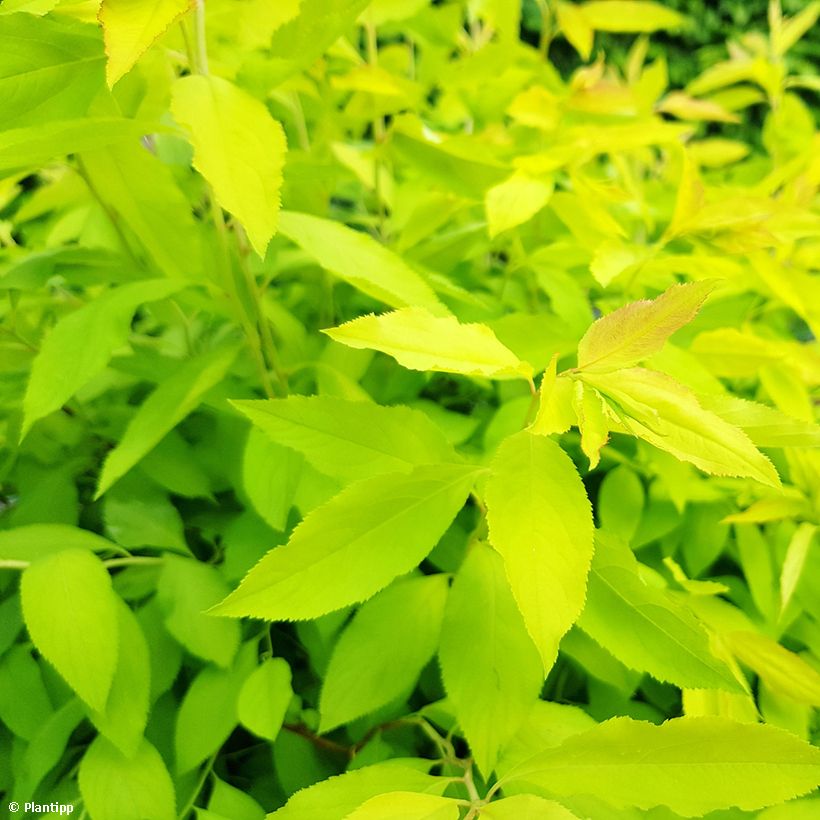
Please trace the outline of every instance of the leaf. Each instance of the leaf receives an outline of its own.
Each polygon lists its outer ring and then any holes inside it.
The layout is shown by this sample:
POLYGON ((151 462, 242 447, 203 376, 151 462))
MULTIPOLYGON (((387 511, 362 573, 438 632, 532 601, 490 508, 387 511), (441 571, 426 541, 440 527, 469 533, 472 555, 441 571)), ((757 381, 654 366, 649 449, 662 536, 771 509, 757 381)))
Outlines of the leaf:
POLYGON ((703 471, 716 475, 748 477, 770 486, 780 487, 779 477, 772 464, 752 443, 746 434, 703 407, 689 389, 664 374, 642 368, 631 368, 607 374, 589 374, 583 376, 584 381, 592 385, 628 419, 623 424, 628 432, 673 455, 680 460, 691 463, 703 471))
POLYGON ((591 507, 581 480, 572 462, 559 446, 550 439, 524 431, 506 439, 499 448, 492 463, 486 490, 490 542, 503 557, 511 588, 530 634, 539 650, 545 673, 553 666, 559 641, 580 614, 584 602, 587 574, 592 556, 593 525, 591 507))
POLYGON ((319 705, 321 718, 319 731, 324 733, 364 715, 378 710, 401 697, 409 695, 423 669, 432 658, 437 647, 448 589, 447 578, 443 573, 397 581, 362 605, 341 635, 334 648, 324 679, 319 705))
POLYGON ((752 811, 811 791, 820 781, 820 751, 786 732, 767 725, 739 723, 720 717, 687 717, 670 720, 659 726, 620 716, 566 740, 559 746, 539 754, 507 773, 508 782, 525 782, 559 795, 595 794, 617 807, 633 806, 646 810, 661 805, 685 816, 700 816, 714 810, 735 807, 752 811))
POLYGON ((237 702, 237 710, 239 721, 254 734, 272 741, 276 738, 282 726, 287 709, 293 696, 291 685, 291 671, 286 661, 281 658, 268 658, 261 663, 248 677, 242 685, 237 702))
POLYGON ((402 258, 367 234, 334 221, 303 213, 283 211, 280 217, 280 232, 298 245, 322 267, 369 296, 395 308, 410 306, 423 307, 438 315, 446 314, 447 310, 424 279, 402 258))
POLYGON ((453 465, 422 466, 407 474, 392 474, 366 479, 348 487, 328 502, 308 515, 296 529, 286 545, 271 550, 248 574, 237 589, 210 611, 215 614, 237 617, 257 617, 272 621, 310 619, 367 599, 396 577, 411 570, 431 551, 463 504, 476 477, 477 468, 453 465))
POLYGON ((603 373, 634 365, 659 351, 670 335, 692 320, 699 311, 714 285, 708 281, 675 285, 653 300, 642 300, 628 304, 599 319, 593 323, 579 343, 578 350, 578 368, 590 373, 603 373))
POLYGON ((80 792, 88 812, 97 820, 142 820, 150 816, 154 820, 175 820, 176 812, 174 786, 165 764, 157 751, 148 741, 143 739, 135 755, 129 758, 125 756, 103 737, 98 737, 88 748, 80 764, 78 779, 80 792))
POLYGON ((561 32, 584 61, 588 61, 592 50, 594 39, 594 31, 580 6, 569 2, 558 2, 556 6, 557 18, 561 32))
POLYGON ((183 363, 170 378, 160 383, 133 415, 120 441, 108 455, 101 471, 95 498, 100 497, 160 442, 175 426, 198 406, 204 394, 224 378, 238 352, 237 347, 232 345, 215 349, 183 363))
POLYGON ((118 545, 90 531, 63 524, 30 524, 0 531, 0 560, 13 560, 31 562, 43 557, 68 549, 78 549, 96 552, 119 551, 118 545))
POLYGON ((409 307, 384 314, 363 316, 337 327, 323 331, 333 339, 352 348, 378 350, 395 358, 402 366, 413 370, 449 372, 492 378, 530 378, 533 369, 501 343, 487 326, 478 323, 462 324, 452 317, 438 317, 421 308, 409 307))
POLYGON ((177 776, 189 772, 220 748, 230 735, 238 723, 237 703, 240 687, 255 663, 255 650, 248 643, 239 654, 233 667, 226 670, 207 666, 198 673, 186 692, 177 712, 174 745, 177 776))
POLYGON ((556 376, 557 363, 557 356, 553 356, 549 366, 545 370, 539 390, 539 406, 535 419, 529 429, 533 433, 541 435, 549 435, 566 432, 575 423, 577 419, 573 406, 573 383, 569 378, 556 376))
POLYGON ((784 21, 780 30, 773 38, 773 46, 776 54, 783 55, 795 45, 806 33, 812 29, 820 16, 820 2, 814 0, 806 5, 801 11, 784 21))
POLYGON ((589 577, 589 586, 586 605, 577 625, 628 667, 651 674, 658 680, 671 682, 683 688, 716 689, 742 693, 743 688, 724 663, 712 654, 707 634, 695 615, 662 589, 645 584, 639 573, 640 566, 630 550, 613 538, 597 533, 596 548, 589 577))
POLYGON ((593 470, 598 464, 600 460, 600 451, 606 444, 609 438, 609 424, 605 412, 606 406, 600 394, 595 390, 585 386, 580 382, 575 382, 574 408, 581 434, 581 446, 582 450, 589 460, 589 469, 593 470))
POLYGON ((31 14, 19 13, 0 16, 0 40, 3 44, 3 59, 0 65, 0 108, 3 112, 3 129, 9 129, 29 125, 39 125, 59 120, 84 117, 92 100, 103 84, 103 70, 104 56, 95 27, 82 24, 63 16, 37 17, 31 14))
POLYGON ((490 188, 485 195, 485 209, 487 218, 489 235, 491 239, 505 231, 526 223, 548 203, 553 191, 553 182, 548 183, 518 173, 501 183, 490 188))
POLYGON ((629 544, 640 526, 645 504, 645 494, 643 485, 637 474, 625 465, 620 465, 606 473, 600 486, 596 506, 600 529, 613 534, 629 544))
POLYGON ((779 692, 795 701, 820 708, 820 672, 796 654, 785 648, 769 637, 749 631, 737 631, 722 635, 729 649, 739 661, 750 668, 763 679, 772 690, 779 692))
POLYGON ((33 363, 23 403, 24 417, 21 439, 35 422, 58 409, 94 377, 103 371, 114 352, 126 342, 130 333, 132 315, 141 304, 164 299, 181 289, 182 284, 163 280, 149 280, 127 284, 112 289, 59 320, 45 338, 33 363), (95 344, 89 344, 88 339, 93 339, 95 344))
POLYGON ((345 820, 352 811, 372 797, 391 791, 411 791, 422 793, 441 794, 449 784, 449 778, 437 778, 426 773, 430 761, 412 760, 390 760, 329 778, 299 791, 293 795, 285 806, 269 816, 270 820, 345 820), (417 764, 426 766, 423 771, 417 764))
POLYGON ((148 647, 140 625, 132 612, 121 599, 117 598, 117 617, 119 641, 117 664, 105 707, 102 711, 91 710, 90 717, 97 729, 126 757, 131 758, 136 754, 141 744, 148 716, 149 703, 150 671, 148 647))
POLYGON ((194 5, 194 0, 150 0, 136 3, 131 0, 103 0, 98 17, 103 28, 107 56, 106 75, 109 86, 113 86, 121 77, 128 73, 137 61, 148 48, 194 5))
POLYGON ((228 590, 228 586, 215 568, 199 561, 166 555, 157 585, 157 598, 164 615, 165 626, 170 634, 191 653, 224 668, 230 666, 238 649, 240 641, 239 624, 210 616, 206 610, 224 597, 228 590))
POLYGON ((485 820, 577 820, 576 816, 559 803, 531 794, 520 794, 493 802, 482 808, 479 817, 485 820))
POLYGON ((543 670, 539 654, 529 635, 506 578, 503 561, 497 553, 486 545, 479 543, 471 547, 457 575, 446 607, 439 654, 445 688, 479 769, 486 779, 494 768, 500 751, 519 729, 538 697, 543 681, 543 670))
POLYGON ((292 396, 286 399, 261 401, 238 401, 232 403, 273 441, 302 453, 312 466, 330 476, 348 481, 388 472, 408 472, 418 464, 456 461, 455 453, 438 427, 421 412, 403 406, 383 407, 370 402, 355 401, 327 396, 292 396))
POLYGON ((43 681, 40 667, 33 657, 28 646, 17 644, 0 658, 0 720, 14 735, 30 742, 53 713, 53 707, 43 681))
POLYGON ((279 217, 282 171, 287 145, 283 127, 272 118, 263 104, 230 82, 217 77, 196 75, 177 80, 172 89, 172 112, 175 119, 189 130, 194 148, 194 165, 213 188, 220 205, 235 216, 245 228, 254 250, 264 258, 269 241, 276 231, 279 217))
POLYGON ((22 608, 27 629, 36 648, 56 669, 77 694, 93 709, 104 710, 114 676, 117 660, 119 637, 117 603, 108 574, 98 558, 84 550, 72 548, 37 560, 24 571, 21 582, 22 608))
POLYGON ((781 614, 786 610, 800 581, 809 554, 815 541, 817 526, 805 522, 800 524, 791 539, 783 562, 780 579, 781 614))
POLYGON ((454 799, 436 795, 407 792, 390 792, 372 797, 352 812, 346 816, 345 820, 458 820, 460 802, 454 799))
POLYGON ((659 30, 679 28, 686 22, 686 18, 671 9, 665 7, 659 3, 640 0, 595 0, 581 4, 580 8, 586 19, 593 29, 614 32, 651 32, 659 30))

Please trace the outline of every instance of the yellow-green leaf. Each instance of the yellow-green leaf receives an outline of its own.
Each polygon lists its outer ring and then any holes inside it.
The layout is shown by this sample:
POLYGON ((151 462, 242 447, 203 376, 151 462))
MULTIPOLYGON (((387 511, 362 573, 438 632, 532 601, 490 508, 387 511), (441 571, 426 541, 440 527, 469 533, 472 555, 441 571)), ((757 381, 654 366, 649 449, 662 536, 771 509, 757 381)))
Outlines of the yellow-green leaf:
POLYGON ((377 350, 392 356, 403 366, 409 369, 425 371, 431 370, 494 378, 531 377, 532 367, 517 357, 511 350, 501 343, 489 327, 478 323, 463 324, 453 317, 438 317, 421 308, 408 307, 385 314, 364 316, 324 332, 336 341, 353 348, 377 350))
POLYGON ((577 816, 558 803, 533 794, 521 794, 505 798, 499 801, 493 802, 482 808, 479 817, 485 820, 577 820, 577 816))
POLYGON ((593 469, 598 465, 600 458, 600 451, 609 439, 609 425, 605 412, 605 404, 600 394, 596 390, 585 385, 581 382, 575 382, 574 406, 581 435, 581 448, 589 460, 589 470, 593 469))
POLYGON ((99 12, 99 19, 103 28, 107 60, 106 73, 108 84, 112 86, 129 71, 140 57, 165 31, 194 5, 194 0, 103 0, 99 12))
POLYGON ((588 60, 592 51, 594 36, 594 31, 581 7, 573 3, 565 2, 558 2, 556 8, 558 22, 561 32, 575 49, 584 61, 588 60))
POLYGON ((560 639, 576 620, 583 606, 587 576, 592 556, 593 527, 591 507, 582 482, 571 460, 555 442, 548 438, 524 431, 506 439, 499 448, 492 465, 486 488, 490 541, 503 557, 513 594, 523 615, 528 630, 540 652, 545 672, 550 669, 555 659, 560 639))
POLYGON ((287 147, 284 131, 263 104, 230 82, 216 76, 186 76, 175 83, 172 90, 172 112, 176 121, 188 129, 194 149, 194 165, 211 185, 220 205, 235 216, 243 225, 256 252, 264 257, 268 243, 276 231, 280 207, 280 192, 284 159, 287 147))
POLYGON ((709 282, 694 282, 672 287, 653 300, 642 300, 628 304, 599 319, 593 323, 579 343, 578 350, 578 367, 587 372, 605 372, 632 366, 659 351, 669 337, 695 317, 713 288, 713 284, 709 282))
POLYGON ((459 802, 454 799, 435 795, 410 792, 389 792, 371 798, 345 817, 345 820, 459 820, 459 802))
POLYGON ((527 222, 548 203, 553 191, 553 184, 521 174, 517 174, 489 189, 485 196, 485 207, 490 238, 494 238, 502 232, 527 222))
POLYGON ((678 28, 684 24, 685 20, 683 16, 659 3, 641 0, 594 0, 581 5, 584 16, 592 27, 597 30, 615 32, 652 32, 657 30, 678 28))

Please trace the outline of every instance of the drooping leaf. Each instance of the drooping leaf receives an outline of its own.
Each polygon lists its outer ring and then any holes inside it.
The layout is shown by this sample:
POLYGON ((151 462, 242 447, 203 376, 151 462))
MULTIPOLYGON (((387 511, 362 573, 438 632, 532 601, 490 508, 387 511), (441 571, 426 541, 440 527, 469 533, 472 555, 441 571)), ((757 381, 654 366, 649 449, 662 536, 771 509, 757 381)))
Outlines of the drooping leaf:
POLYGON ((229 81, 213 76, 192 75, 178 80, 172 89, 172 110, 175 120, 189 129, 194 149, 194 165, 211 185, 221 206, 235 216, 245 228, 251 243, 258 254, 264 257, 268 244, 278 225, 283 164, 287 147, 283 127, 273 119, 264 105, 229 81))
POLYGON ((589 586, 586 604, 578 625, 601 645, 628 667, 647 672, 662 681, 668 681, 685 688, 720 689, 740 693, 744 690, 724 662, 712 654, 707 634, 695 615, 660 589, 646 584, 640 577, 638 563, 629 549, 615 539, 598 532, 595 554, 589 576, 589 586))
POLYGON ((595 794, 617 807, 634 806, 645 810, 663 805, 684 816, 701 816, 707 812, 734 807, 752 811, 810 792, 820 781, 820 751, 786 732, 767 725, 738 723, 719 717, 687 717, 670 720, 659 726, 619 716, 526 761, 508 773, 507 780, 529 783, 558 795, 595 794))
POLYGON ((385 314, 364 316, 324 332, 336 341, 353 348, 378 350, 392 356, 407 369, 440 371, 493 378, 530 377, 532 368, 501 343, 487 326, 480 324, 462 324, 452 317, 438 317, 421 308, 408 307, 385 314))
POLYGON ((149 0, 145 2, 134 2, 130 0, 103 0, 100 8, 99 19, 103 27, 107 57, 106 74, 109 86, 113 86, 122 76, 129 72, 139 58, 165 31, 194 5, 194 0, 149 0))
POLYGON ((367 234, 357 231, 337 222, 302 213, 284 211, 280 218, 280 232, 299 246, 321 266, 366 294, 396 308, 411 306, 423 307, 438 315, 446 314, 446 310, 426 281, 402 258, 367 234))
POLYGON ((211 611, 217 614, 237 617, 248 616, 276 620, 298 620, 317 617, 347 605, 365 600, 388 584, 391 580, 415 567, 435 545, 462 505, 477 475, 477 468, 453 465, 422 466, 407 474, 392 474, 366 479, 350 486, 307 516, 294 532, 288 544, 271 550, 248 574, 237 589, 211 611))
POLYGON ((486 777, 492 772, 501 749, 514 735, 524 721, 539 693, 543 680, 543 671, 539 654, 527 630, 508 583, 502 558, 487 545, 477 544, 470 549, 456 577, 446 608, 439 653, 445 688, 477 765, 486 777))
POLYGON ((506 439, 498 449, 486 489, 490 541, 503 557, 513 594, 523 615, 528 630, 540 652, 545 672, 554 664, 559 641, 580 614, 585 596, 586 578, 592 556, 593 529, 591 507, 579 475, 568 456, 550 439, 524 431, 506 439))
POLYGON ((770 486, 780 487, 779 477, 771 462, 757 449, 742 430, 729 424, 714 413, 702 407, 694 393, 675 380, 658 372, 642 368, 630 368, 610 373, 585 374, 584 380, 595 387, 626 416, 623 428, 683 461, 689 462, 706 472, 718 475, 750 477, 770 486))
POLYGON ((291 685, 291 669, 283 658, 269 658, 254 669, 242 685, 237 702, 237 713, 240 722, 253 733, 269 740, 274 740, 282 726, 287 708, 293 696, 291 685))
POLYGON ((142 740, 135 755, 127 757, 101 735, 90 745, 81 762, 78 775, 80 791, 89 813, 100 820, 142 820, 147 817, 157 820, 176 820, 176 801, 173 783, 166 766, 157 750, 146 740, 142 740))
POLYGON ((325 675, 319 705, 321 716, 320 731, 325 732, 374 711, 411 692, 423 668, 433 656, 437 647, 448 589, 446 575, 439 574, 398 581, 362 605, 337 642, 325 675))
POLYGON ((455 453, 438 427, 422 412, 401 406, 385 407, 368 402, 352 401, 328 396, 306 397, 293 396, 280 400, 232 402, 235 406, 274 441, 302 453, 313 466, 330 476, 348 481, 388 472, 407 472, 419 464, 443 462, 456 459, 455 453))
POLYGON ((162 382, 144 402, 132 417, 120 441, 108 455, 102 469, 95 497, 100 496, 160 442, 165 435, 198 406, 204 394, 223 379, 237 354, 237 348, 231 345, 218 348, 186 362, 168 379, 162 382))
POLYGON ((123 285, 111 290, 61 319, 46 336, 33 363, 24 401, 24 413, 23 436, 34 422, 59 408, 90 380, 104 369, 115 350, 125 343, 129 334, 132 315, 141 304, 166 298, 181 289, 182 284, 161 280, 150 280, 123 285), (89 344, 88 339, 93 339, 95 344, 89 344))
POLYGON ((595 321, 578 344, 578 367, 587 372, 607 372, 633 366, 660 350, 670 335, 693 319, 714 287, 713 283, 706 281, 674 286, 653 300, 644 300, 631 303, 595 321))
POLYGON ((104 710, 113 679, 117 661, 119 636, 117 602, 108 574, 99 559, 88 551, 72 548, 41 558, 33 563, 24 571, 21 582, 22 607, 27 629, 36 648, 57 670, 66 681, 92 709, 104 710))

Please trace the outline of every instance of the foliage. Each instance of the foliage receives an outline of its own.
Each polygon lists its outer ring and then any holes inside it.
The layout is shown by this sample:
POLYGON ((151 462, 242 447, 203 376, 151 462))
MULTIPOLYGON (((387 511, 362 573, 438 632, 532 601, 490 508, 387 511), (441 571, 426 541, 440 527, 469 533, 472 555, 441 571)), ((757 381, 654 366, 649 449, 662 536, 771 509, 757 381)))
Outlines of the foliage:
POLYGON ((617 0, 540 3, 536 44, 524 41, 534 7, 495 0, 206 0, 7 0, 0 8, 0 339, 2 430, 0 549, 0 788, 9 800, 72 803, 90 820, 290 820, 755 817, 771 820, 815 816, 820 775, 820 545, 820 429, 815 422, 820 383, 820 142, 808 101, 819 85, 796 50, 820 11, 816 2, 785 16, 771 3, 768 34, 749 35, 682 88, 668 85, 667 62, 648 47, 686 23, 676 4, 617 0), (562 74, 546 57, 571 46, 581 65, 562 74), (598 59, 600 44, 619 43, 623 60, 598 59))

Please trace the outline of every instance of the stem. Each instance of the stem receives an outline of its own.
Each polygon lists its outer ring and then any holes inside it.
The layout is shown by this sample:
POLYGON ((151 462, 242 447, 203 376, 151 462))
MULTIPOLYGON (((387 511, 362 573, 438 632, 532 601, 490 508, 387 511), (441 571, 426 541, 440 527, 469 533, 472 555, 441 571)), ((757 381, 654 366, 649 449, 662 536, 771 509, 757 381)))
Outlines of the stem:
POLYGON ((196 0, 195 15, 196 37, 196 47, 198 59, 197 63, 199 73, 206 76, 209 74, 209 65, 207 51, 206 24, 205 5, 205 0, 196 0))
MULTIPOLYGON (((373 134, 374 138, 374 191, 377 203, 379 231, 380 236, 384 239, 385 231, 385 220, 386 214, 382 196, 383 174, 381 157, 382 149, 385 138, 385 125, 384 118, 376 113, 376 103, 374 98, 373 134)), ((367 41, 367 57, 369 65, 373 67, 378 66, 378 43, 376 29, 374 25, 368 22, 365 26, 367 41)))
POLYGON ((476 788, 472 773, 472 761, 467 761, 465 767, 465 773, 462 779, 464 782, 470 799, 474 805, 482 803, 481 798, 476 788))
MULTIPOLYGON (((141 565, 159 565, 163 563, 164 559, 159 557, 141 556, 130 556, 119 558, 109 559, 102 562, 104 567, 108 569, 116 568, 124 566, 141 565)), ((12 559, 4 559, 0 561, 0 570, 4 569, 15 570, 24 570, 28 568, 31 562, 22 560, 12 559)))
POLYGON ((352 750, 348 747, 318 735, 313 732, 305 726, 300 724, 289 724, 285 723, 282 728, 292 733, 303 737, 317 747, 349 758, 352 750))
POLYGON ((190 798, 178 815, 178 820, 184 820, 193 808, 197 798, 203 789, 209 775, 210 775, 218 753, 216 751, 206 762, 192 793, 190 798))
POLYGON ((524 421, 523 428, 529 427, 532 422, 538 406, 539 396, 533 380, 531 377, 528 379, 531 396, 531 399, 528 407, 526 416, 524 421))

